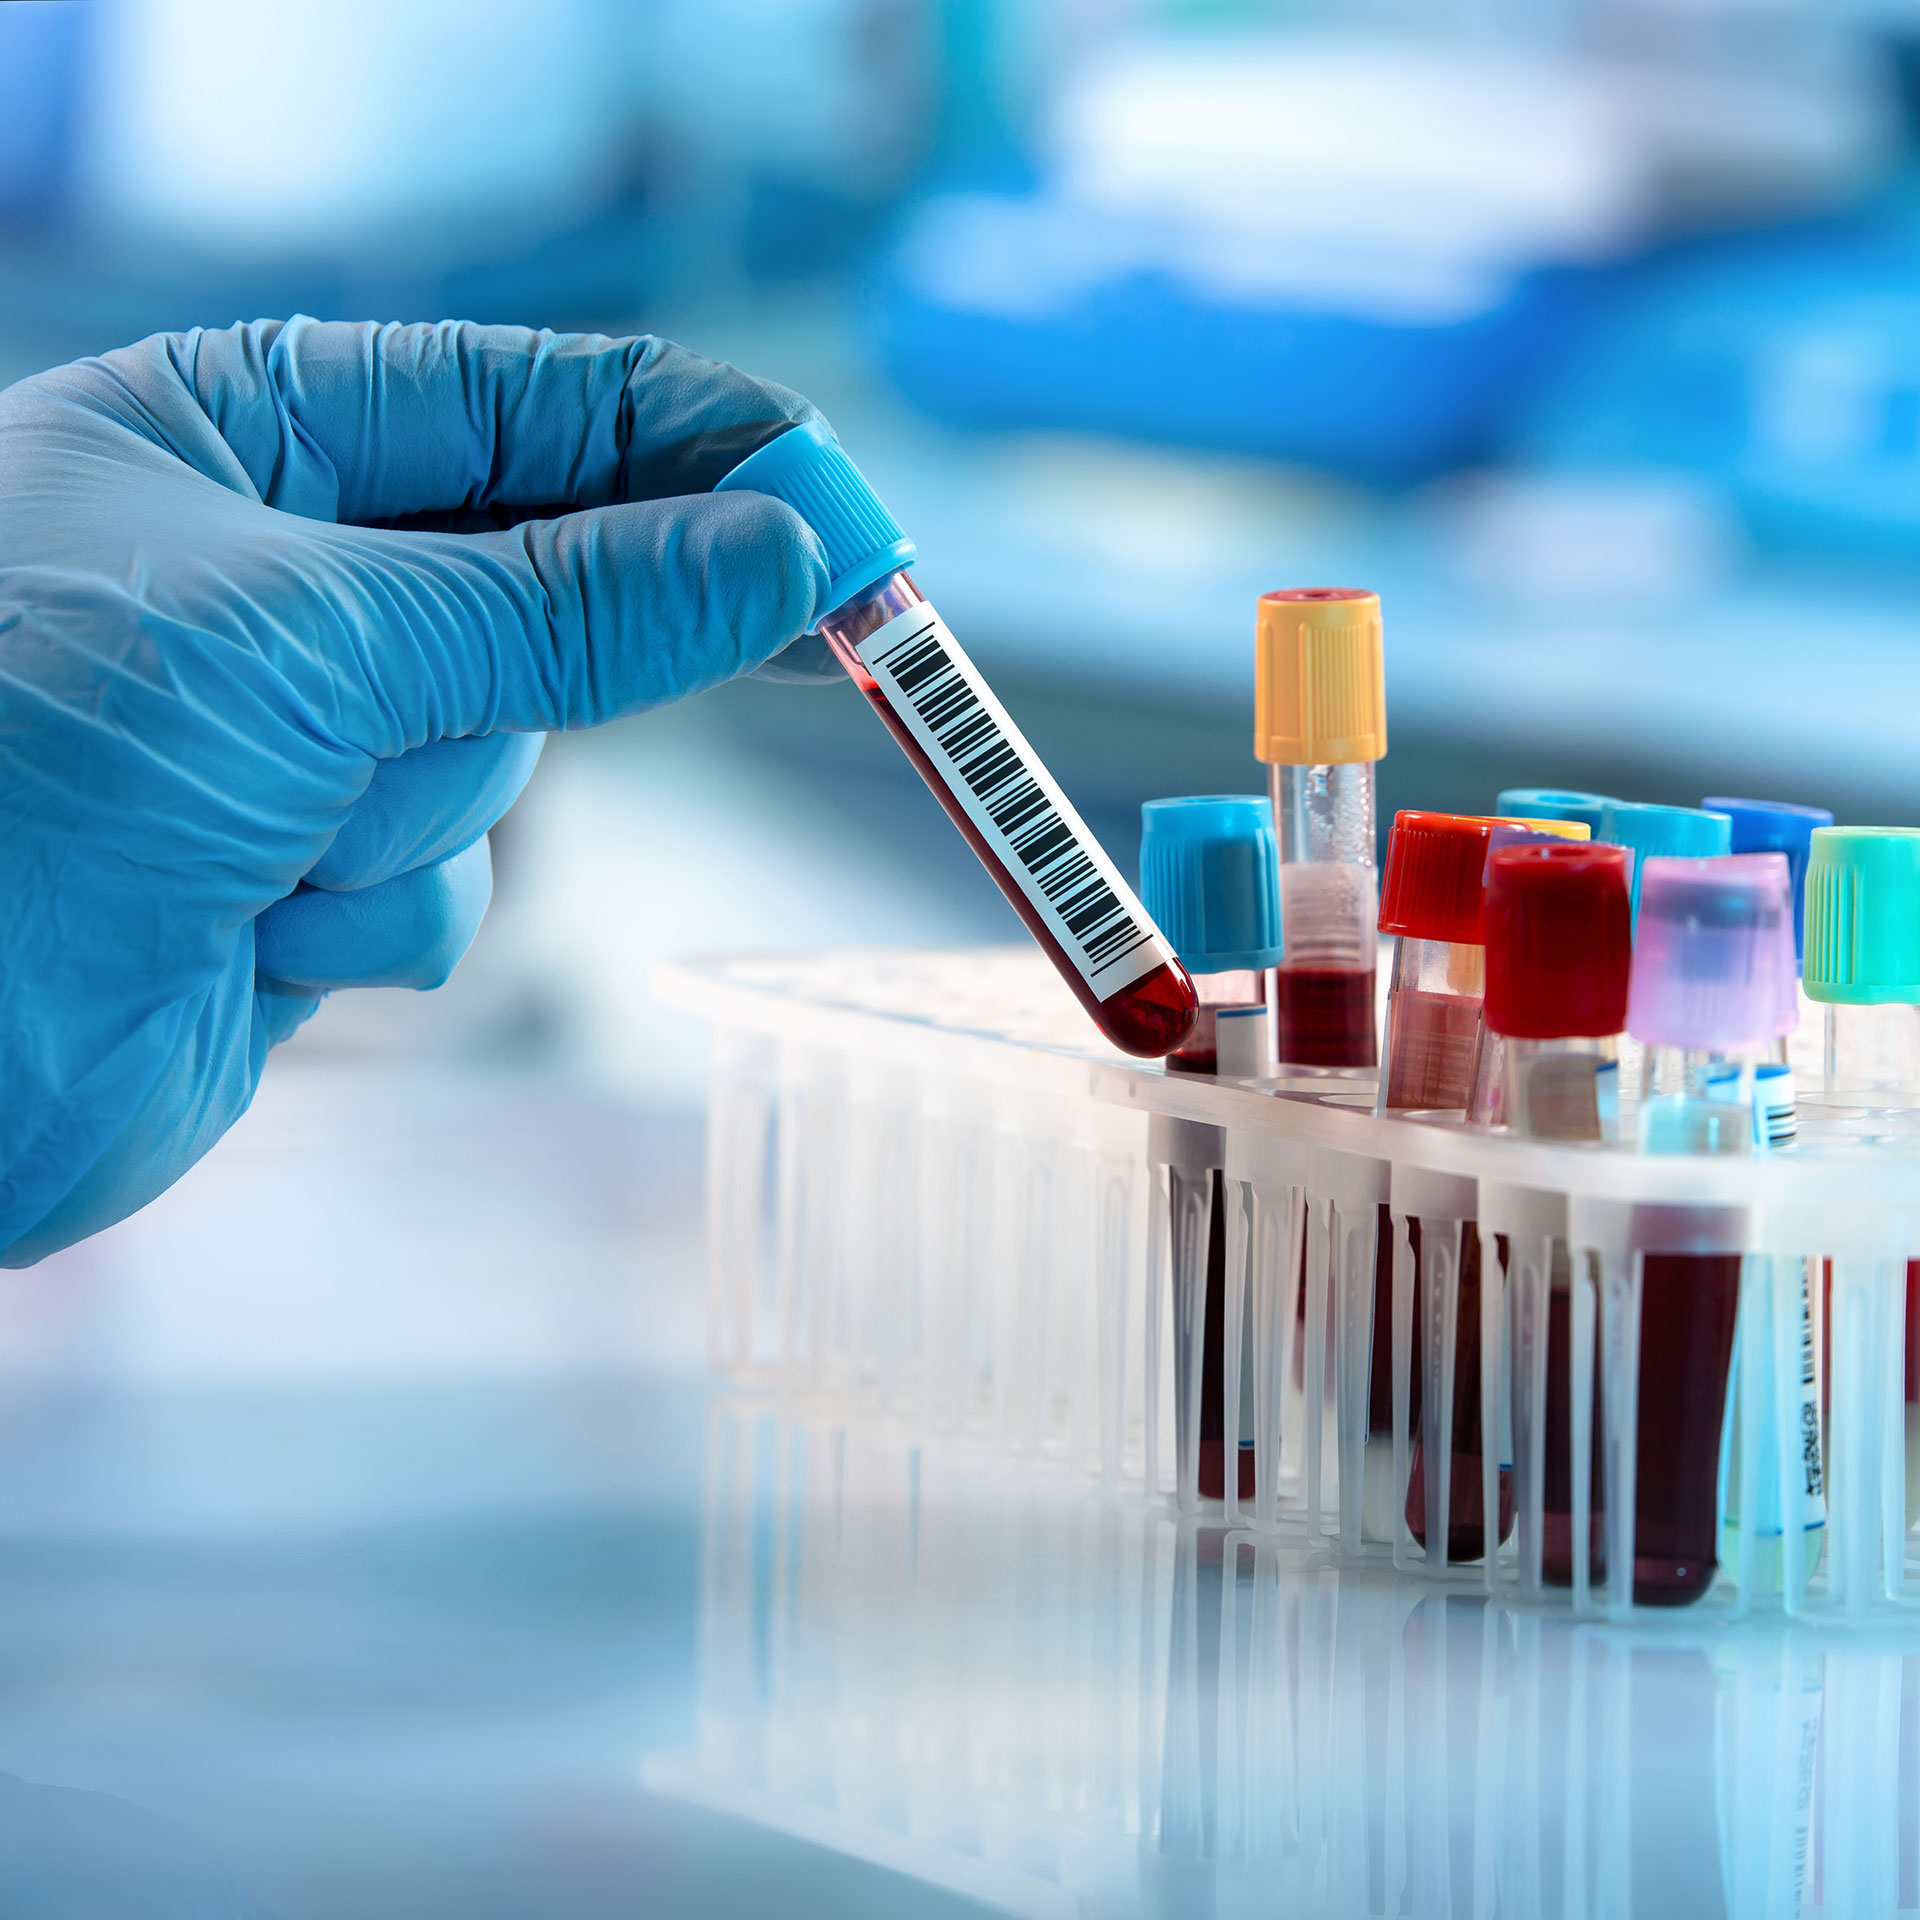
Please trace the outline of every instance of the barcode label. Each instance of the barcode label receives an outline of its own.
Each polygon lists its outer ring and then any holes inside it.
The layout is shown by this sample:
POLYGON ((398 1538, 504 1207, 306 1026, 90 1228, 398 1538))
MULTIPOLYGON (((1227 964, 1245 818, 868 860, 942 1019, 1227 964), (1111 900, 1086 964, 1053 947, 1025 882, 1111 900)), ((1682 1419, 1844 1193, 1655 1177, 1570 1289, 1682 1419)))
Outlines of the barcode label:
POLYGON ((923 603, 897 616, 857 646, 860 658, 923 751, 1096 994, 1104 1000, 1172 958, 1169 946, 931 606, 923 603))

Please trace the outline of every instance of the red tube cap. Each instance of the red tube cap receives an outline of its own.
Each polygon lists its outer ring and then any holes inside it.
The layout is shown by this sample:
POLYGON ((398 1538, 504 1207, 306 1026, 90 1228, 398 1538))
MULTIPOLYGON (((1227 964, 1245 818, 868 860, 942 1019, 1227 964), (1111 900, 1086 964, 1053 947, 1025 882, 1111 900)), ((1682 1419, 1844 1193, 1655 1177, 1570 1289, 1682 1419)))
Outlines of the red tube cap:
POLYGON ((1379 931, 1404 937, 1478 945, 1484 941, 1482 921, 1483 875, 1492 825, 1488 819, 1405 809, 1396 814, 1389 841, 1381 892, 1379 931))
POLYGON ((1487 861, 1484 918, 1486 957, 1484 1017, 1489 1028, 1503 1036, 1533 1039, 1614 1036, 1625 1030, 1632 960, 1629 851, 1622 846, 1564 842, 1517 845, 1494 850, 1487 861))

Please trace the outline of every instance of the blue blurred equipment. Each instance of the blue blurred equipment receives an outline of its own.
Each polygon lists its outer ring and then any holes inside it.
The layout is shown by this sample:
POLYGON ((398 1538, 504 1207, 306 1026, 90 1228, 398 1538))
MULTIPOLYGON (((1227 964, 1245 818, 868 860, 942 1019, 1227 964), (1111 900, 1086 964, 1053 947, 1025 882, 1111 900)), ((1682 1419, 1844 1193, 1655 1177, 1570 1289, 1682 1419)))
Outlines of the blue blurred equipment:
POLYGON ((19 383, 0 397, 0 1079, 0 1263, 23 1266, 134 1211, 193 1164, 247 1107, 267 1055, 335 986, 439 984, 471 940, 491 889, 485 834, 525 785, 546 730, 586 726, 677 699, 757 666, 813 623, 828 581, 818 544, 792 510, 759 494, 707 492, 742 457, 813 410, 798 396, 654 339, 620 341, 461 325, 386 327, 293 320, 156 338, 19 383))

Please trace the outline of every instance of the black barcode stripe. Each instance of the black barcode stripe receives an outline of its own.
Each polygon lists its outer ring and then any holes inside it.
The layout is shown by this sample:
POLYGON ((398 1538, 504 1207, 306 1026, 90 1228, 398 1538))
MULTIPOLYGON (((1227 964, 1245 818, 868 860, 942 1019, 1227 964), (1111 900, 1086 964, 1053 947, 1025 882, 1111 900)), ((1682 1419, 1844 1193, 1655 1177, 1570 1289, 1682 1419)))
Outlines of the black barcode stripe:
POLYGON ((1078 942, 1096 973, 1147 943, 1150 935, 1112 888, 946 648, 936 622, 908 632, 869 664, 884 668, 1055 912, 1078 942))

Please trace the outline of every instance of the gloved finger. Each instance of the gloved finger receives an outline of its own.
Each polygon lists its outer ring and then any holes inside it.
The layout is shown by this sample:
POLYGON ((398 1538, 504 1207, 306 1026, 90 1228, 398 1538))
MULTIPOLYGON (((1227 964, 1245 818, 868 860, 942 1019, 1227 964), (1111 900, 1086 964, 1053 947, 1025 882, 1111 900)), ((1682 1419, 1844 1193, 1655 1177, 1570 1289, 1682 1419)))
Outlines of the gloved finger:
POLYGON ((753 677, 777 683, 814 686, 841 683, 847 679, 846 672, 821 635, 811 632, 803 636, 753 670, 753 677))
POLYGON ((348 893, 302 887, 263 911, 255 920, 255 969, 257 983, 285 992, 313 994, 339 988, 382 986, 430 989, 443 984, 474 939, 491 895, 491 866, 485 838, 457 856, 348 893))
POLYGON ((106 378, 119 377, 142 400, 137 427, 158 433, 180 456, 229 486, 243 477, 266 504, 307 517, 364 525, 422 513, 499 508, 582 507, 708 491, 730 468, 795 422, 817 417, 803 396, 654 337, 615 339, 458 322, 406 326, 295 319, 154 337, 90 363, 106 378), (149 397, 155 386, 178 393, 178 417, 149 397), (154 380, 153 357, 165 359, 168 379, 154 380), (224 447, 205 445, 208 424, 224 447))
POLYGON ((523 791, 544 746, 544 733, 502 733, 432 742, 376 764, 372 779, 325 853, 304 876, 310 886, 336 891, 370 887, 409 870, 442 861, 470 847, 496 824, 523 791))
POLYGON ((295 556, 298 593, 319 598, 281 615, 280 675, 305 678, 294 692, 359 749, 384 760, 430 740, 511 730, 543 732, 597 724, 702 690, 758 665, 811 627, 824 608, 829 574, 818 540, 791 508, 766 496, 743 491, 596 509, 489 535, 412 534, 370 529, 315 529, 295 556))

